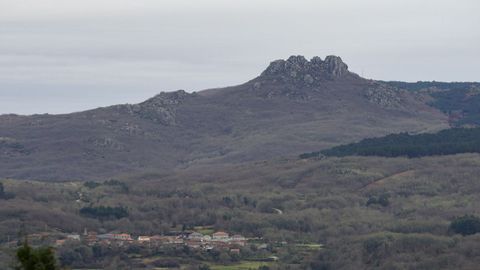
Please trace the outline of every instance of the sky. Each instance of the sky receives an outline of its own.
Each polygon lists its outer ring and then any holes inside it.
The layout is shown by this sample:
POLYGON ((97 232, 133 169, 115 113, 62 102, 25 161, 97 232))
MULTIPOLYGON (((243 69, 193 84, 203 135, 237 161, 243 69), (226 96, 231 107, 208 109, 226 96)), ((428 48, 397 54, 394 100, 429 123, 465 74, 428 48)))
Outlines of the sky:
POLYGON ((67 113, 116 104, 140 102, 160 92, 182 89, 190 92, 211 88, 241 84, 257 76, 274 60, 287 58, 291 55, 317 56, 338 55, 349 65, 349 69, 367 78, 390 80, 480 81, 480 0, 240 0, 41 0, 0 0, 0 114, 13 113, 20 114, 67 113))

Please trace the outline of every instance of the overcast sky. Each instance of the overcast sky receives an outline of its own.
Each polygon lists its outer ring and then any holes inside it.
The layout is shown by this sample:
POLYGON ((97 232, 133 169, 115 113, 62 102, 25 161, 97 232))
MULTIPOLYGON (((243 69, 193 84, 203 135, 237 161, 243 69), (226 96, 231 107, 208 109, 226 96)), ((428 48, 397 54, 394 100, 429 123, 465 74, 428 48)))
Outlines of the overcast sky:
POLYGON ((395 80, 480 81, 480 0, 237 0, 74 0, 0 0, 0 113, 64 113, 120 103, 136 103, 163 91, 182 89, 189 91, 239 84, 256 76, 273 60, 299 54, 309 57, 317 55, 323 58, 330 54, 340 55, 351 70, 368 78, 395 80))

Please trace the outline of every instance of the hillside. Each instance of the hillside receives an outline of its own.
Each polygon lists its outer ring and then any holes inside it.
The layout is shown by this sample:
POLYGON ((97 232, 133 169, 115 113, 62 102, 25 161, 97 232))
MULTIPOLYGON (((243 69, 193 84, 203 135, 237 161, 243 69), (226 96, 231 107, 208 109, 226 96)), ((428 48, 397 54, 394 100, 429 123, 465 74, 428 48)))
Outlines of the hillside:
POLYGON ((428 104, 434 107, 449 115, 449 121, 452 126, 460 127, 461 126, 480 126, 480 83, 476 82, 454 82, 450 83, 442 82, 424 82, 420 81, 415 83, 397 82, 386 82, 388 85, 409 91, 419 93, 429 94, 433 98, 428 104))
MULTIPOLYGON (((209 228, 242 234, 248 237, 261 237, 270 245, 268 252, 251 252, 248 247, 242 250, 243 257, 267 254, 279 257, 280 269, 354 269, 476 269, 480 258, 477 254, 480 247, 479 234, 463 236, 449 232, 449 225, 456 217, 473 214, 479 215, 480 175, 480 157, 477 153, 451 156, 425 157, 419 159, 367 157, 351 157, 303 160, 276 160, 246 164, 186 169, 167 174, 162 172, 137 174, 114 181, 95 183, 79 182, 49 183, 34 181, 3 180, 5 190, 15 197, 0 202, 0 248, 16 236, 24 221, 28 220, 27 233, 51 232, 80 233, 86 228, 100 233, 123 232, 139 235, 164 234, 172 230, 209 228), (85 209, 104 207, 124 207, 127 216, 84 215, 85 209), (300 247, 314 247, 320 244, 326 248, 312 248, 308 253, 300 247)), ((57 249, 59 256, 75 268, 102 268, 121 258, 128 264, 137 264, 140 257, 147 262, 162 258, 171 260, 186 266, 200 262, 213 262, 210 257, 198 253, 178 252, 173 256, 139 247, 121 250, 110 248, 100 249, 82 244, 64 246, 57 249)))
POLYGON ((181 91, 162 93, 142 103, 111 106, 83 112, 61 115, 37 115, 29 116, 7 115, 0 116, 0 177, 47 180, 67 180, 100 179, 124 173, 161 169, 165 170, 207 164, 224 164, 267 159, 285 155, 295 155, 315 149, 321 149, 370 137, 406 131, 411 132, 435 131, 448 127, 448 119, 444 114, 425 104, 429 99, 426 95, 398 89, 382 82, 364 79, 349 71, 347 66, 339 57, 330 56, 323 60, 318 57, 308 60, 301 56, 293 56, 285 60, 273 61, 264 72, 256 78, 241 85, 192 93, 181 91))
POLYGON ((448 129, 432 134, 427 133, 411 135, 407 133, 392 134, 382 137, 364 139, 357 143, 338 146, 318 152, 306 153, 299 156, 303 158, 318 157, 322 155, 333 156, 350 156, 354 155, 365 156, 372 156, 395 157, 403 156, 412 158, 413 157, 459 154, 462 153, 480 153, 480 128, 456 128, 452 129, 448 129))

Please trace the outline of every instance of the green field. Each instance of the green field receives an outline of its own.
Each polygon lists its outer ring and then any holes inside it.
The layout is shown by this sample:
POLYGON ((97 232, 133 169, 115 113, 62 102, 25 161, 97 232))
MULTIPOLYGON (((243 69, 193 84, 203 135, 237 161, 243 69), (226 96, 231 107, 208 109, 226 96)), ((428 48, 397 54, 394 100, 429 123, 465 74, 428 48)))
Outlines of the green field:
POLYGON ((309 243, 305 244, 298 244, 295 246, 302 248, 310 250, 319 250, 323 248, 323 245, 322 244, 312 243, 309 243))

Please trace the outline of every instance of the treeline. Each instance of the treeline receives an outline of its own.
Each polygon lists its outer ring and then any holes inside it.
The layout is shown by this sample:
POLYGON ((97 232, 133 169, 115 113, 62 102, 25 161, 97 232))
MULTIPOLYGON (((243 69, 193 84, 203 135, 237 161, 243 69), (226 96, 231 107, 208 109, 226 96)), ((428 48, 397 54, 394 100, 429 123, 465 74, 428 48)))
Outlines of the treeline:
POLYGON ((120 219, 128 216, 128 212, 126 208, 122 207, 114 207, 104 206, 94 207, 88 206, 90 207, 84 207, 80 209, 80 214, 87 217, 95 218, 103 220, 106 219, 120 219))
POLYGON ((116 180, 113 179, 102 182, 88 181, 84 183, 84 186, 90 189, 94 189, 98 187, 105 186, 114 186, 119 187, 120 191, 124 193, 128 193, 129 192, 129 188, 127 184, 123 182, 116 180))
POLYGON ((425 134, 411 135, 407 133, 393 134, 382 137, 365 139, 359 142, 335 147, 322 151, 302 154, 299 158, 309 158, 321 156, 321 155, 338 157, 355 155, 362 156, 372 156, 395 157, 403 156, 412 158, 416 157, 440 155, 446 155, 462 153, 480 153, 480 128, 465 129, 463 128, 455 128, 441 131, 434 134, 425 134))
MULTIPOLYGON (((429 104, 432 106, 450 115, 455 122, 455 126, 470 125, 480 125, 480 92, 473 91, 467 88, 468 89, 451 90, 432 93, 431 96, 435 99, 429 104)), ((478 89, 480 89, 479 85, 478 89)))

